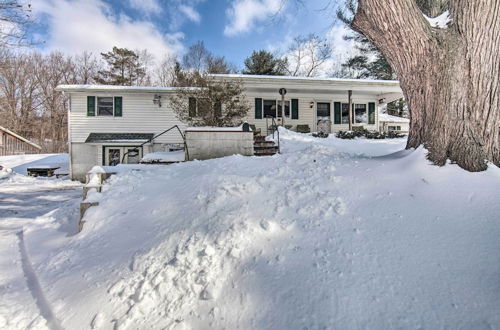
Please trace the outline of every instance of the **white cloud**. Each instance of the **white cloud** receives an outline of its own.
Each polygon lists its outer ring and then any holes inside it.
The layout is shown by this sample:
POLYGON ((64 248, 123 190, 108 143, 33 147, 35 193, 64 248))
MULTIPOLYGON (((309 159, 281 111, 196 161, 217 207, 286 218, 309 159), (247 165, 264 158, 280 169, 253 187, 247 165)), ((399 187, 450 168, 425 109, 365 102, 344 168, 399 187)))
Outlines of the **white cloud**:
POLYGON ((152 22, 141 20, 134 20, 123 14, 114 13, 112 8, 101 0, 38 0, 33 6, 34 14, 47 24, 49 29, 45 46, 47 50, 59 50, 72 54, 79 53, 85 50, 97 53, 111 50, 112 46, 125 47, 131 49, 146 49, 158 59, 162 58, 166 54, 172 54, 179 53, 183 48, 181 41, 183 37, 182 33, 165 34, 160 32, 152 22))
POLYGON ((251 31, 252 29, 256 27, 258 23, 265 23, 265 21, 272 19, 272 15, 276 14, 281 10, 284 3, 283 0, 233 0, 231 7, 226 10, 226 15, 229 19, 229 23, 225 27, 224 34, 227 36, 233 36, 251 31))
POLYGON ((131 7, 148 15, 160 14, 162 12, 162 8, 159 4, 157 0, 128 0, 130 7, 131 7))
POLYGON ((200 23, 201 21, 201 17, 200 15, 193 7, 185 5, 180 5, 179 8, 180 11, 190 20, 196 23, 200 23))
MULTIPOLYGON (((332 48, 332 56, 319 67, 315 71, 315 76, 324 77, 331 76, 336 73, 341 69, 341 64, 343 63, 349 58, 358 53, 354 46, 354 42, 352 41, 344 40, 344 36, 350 32, 343 24, 332 26, 324 35, 325 42, 332 48)), ((294 69, 297 63, 294 59, 296 58, 290 48, 294 43, 294 38, 289 32, 281 42, 268 44, 267 49, 272 52, 277 54, 282 57, 287 57, 290 67, 294 69)), ((306 68, 310 68, 311 58, 303 54, 303 58, 301 60, 301 67, 306 68)), ((299 70, 298 74, 304 74, 304 70, 299 70)))

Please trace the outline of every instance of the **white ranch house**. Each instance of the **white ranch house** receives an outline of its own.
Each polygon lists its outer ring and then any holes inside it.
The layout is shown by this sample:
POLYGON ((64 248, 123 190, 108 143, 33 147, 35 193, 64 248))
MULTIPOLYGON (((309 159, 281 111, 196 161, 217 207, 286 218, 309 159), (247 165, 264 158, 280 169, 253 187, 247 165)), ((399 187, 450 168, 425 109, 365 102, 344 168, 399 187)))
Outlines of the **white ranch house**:
MULTIPOLYGON (((154 136, 177 124, 184 131, 187 125, 179 121, 169 105, 168 98, 177 89, 166 87, 146 87, 95 85, 62 85, 57 88, 69 96, 69 115, 68 125, 71 178, 83 181, 87 172, 95 165, 114 165, 118 163, 137 163, 146 153, 166 151, 178 148, 183 141, 179 133, 173 130, 149 142, 154 136), (138 153, 133 150, 142 145, 138 153)), ((403 97, 398 81, 363 80, 269 76, 232 75, 214 75, 215 79, 241 81, 245 88, 245 100, 251 104, 251 110, 244 120, 260 129, 265 134, 270 121, 265 117, 275 117, 278 122, 287 126, 294 130, 307 128, 311 131, 323 130, 334 132, 348 129, 348 108, 350 94, 353 111, 353 126, 362 126, 371 130, 381 130, 379 112, 380 106, 403 97), (278 92, 280 88, 286 88, 284 124, 280 107, 281 97, 278 92)))

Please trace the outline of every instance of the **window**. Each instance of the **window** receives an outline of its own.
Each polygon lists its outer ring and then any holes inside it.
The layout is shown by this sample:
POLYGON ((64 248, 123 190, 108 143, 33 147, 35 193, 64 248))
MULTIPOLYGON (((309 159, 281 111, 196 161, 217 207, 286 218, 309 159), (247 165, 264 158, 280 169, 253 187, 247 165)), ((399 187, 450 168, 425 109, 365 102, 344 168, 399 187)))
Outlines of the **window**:
POLYGON ((320 120, 326 120, 330 119, 330 103, 322 103, 318 102, 317 105, 317 119, 320 120))
POLYGON ((347 103, 342 103, 342 110, 341 119, 342 117, 341 123, 344 124, 349 124, 349 104, 347 103))
MULTIPOLYGON (((206 115, 210 113, 212 109, 210 99, 205 98, 201 98, 189 97, 189 117, 200 117, 206 115)), ((220 103, 216 103, 214 106, 214 110, 217 116, 221 116, 222 112, 222 108, 220 103)))
MULTIPOLYGON (((290 117, 290 101, 285 101, 285 115, 286 117, 290 117)), ((282 117, 282 111, 281 106, 282 100, 278 101, 278 117, 282 117)))
POLYGON ((113 97, 97 97, 97 112, 98 116, 113 116, 114 114, 113 108, 114 109, 113 97))
POLYGON ((269 117, 276 117, 276 100, 264 100, 263 103, 264 114, 264 118, 269 117))
POLYGON ((401 131, 401 126, 388 126, 388 130, 391 131, 401 131))
POLYGON ((138 164, 142 158, 143 152, 142 147, 127 147, 115 146, 111 147, 107 146, 103 150, 104 154, 103 155, 103 164, 107 166, 115 166, 123 162, 127 164, 138 164))
POLYGON ((210 112, 210 103, 209 99, 203 98, 199 99, 197 99, 197 115, 200 116, 207 114, 210 112))
POLYGON ((355 104, 354 109, 354 115, 353 113, 354 118, 353 122, 356 123, 368 123, 367 106, 366 104, 355 104))

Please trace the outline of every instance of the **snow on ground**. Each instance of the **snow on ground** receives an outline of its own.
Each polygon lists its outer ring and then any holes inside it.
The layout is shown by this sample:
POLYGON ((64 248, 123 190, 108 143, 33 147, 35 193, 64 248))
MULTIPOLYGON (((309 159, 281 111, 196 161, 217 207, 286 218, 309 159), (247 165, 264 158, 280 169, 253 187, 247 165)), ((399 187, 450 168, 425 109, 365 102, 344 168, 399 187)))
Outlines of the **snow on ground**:
POLYGON ((13 167, 14 171, 9 168, 9 176, 0 177, 0 329, 58 329, 54 322, 49 305, 43 294, 42 289, 32 265, 26 249, 23 228, 27 228, 31 225, 49 220, 51 230, 64 235, 75 234, 77 227, 79 200, 82 194, 80 184, 66 180, 51 178, 35 178, 22 175, 27 167, 52 164, 59 165, 65 158, 67 161, 67 155, 24 155, 20 156, 0 156, 0 165, 8 167, 13 167))
POLYGON ((143 162, 181 162, 185 160, 185 154, 184 150, 177 150, 179 151, 161 152, 156 152, 147 154, 140 160, 143 162))
POLYGON ((25 175, 27 174, 27 168, 32 167, 41 167, 43 168, 48 166, 55 167, 61 167, 56 172, 63 174, 69 174, 69 165, 68 154, 28 154, 25 155, 0 156, 0 164, 4 167, 12 169, 15 172, 25 175))
MULTIPOLYGON (((283 154, 263 158, 238 156, 153 167, 145 171, 120 171, 104 186, 103 193, 90 196, 101 203, 87 212, 83 232, 70 237, 58 227, 71 210, 67 204, 25 225, 23 243, 33 271, 24 272, 36 276, 34 291, 43 299, 35 301, 41 316, 51 328, 108 329, 164 328, 169 329, 301 329, 401 329, 489 329, 500 328, 500 289, 498 280, 500 273, 500 169, 493 166, 483 173, 468 173, 453 165, 440 168, 428 164, 424 150, 404 151, 405 140, 340 140, 333 137, 318 139, 307 135, 281 131, 283 154)), ((24 304, 22 297, 10 296, 9 307, 28 313, 35 308, 24 304)), ((0 308, 5 328, 17 328, 10 323, 13 316, 0 308)))

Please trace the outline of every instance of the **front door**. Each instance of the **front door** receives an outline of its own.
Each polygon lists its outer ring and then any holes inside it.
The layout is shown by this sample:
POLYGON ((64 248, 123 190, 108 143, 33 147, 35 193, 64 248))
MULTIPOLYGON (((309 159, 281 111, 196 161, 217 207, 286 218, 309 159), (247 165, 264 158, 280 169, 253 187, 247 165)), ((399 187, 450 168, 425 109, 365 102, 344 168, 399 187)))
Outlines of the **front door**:
POLYGON ((115 166, 121 163, 128 164, 138 164, 142 158, 142 147, 104 147, 104 165, 109 166, 115 166))
POLYGON ((317 105, 317 131, 320 132, 327 133, 331 133, 331 114, 330 103, 324 102, 318 102, 317 105))

